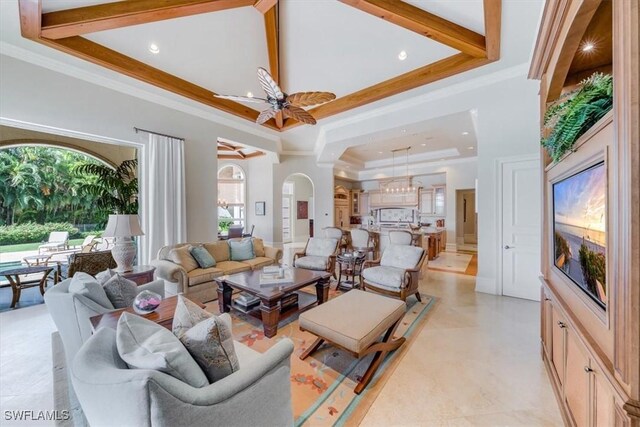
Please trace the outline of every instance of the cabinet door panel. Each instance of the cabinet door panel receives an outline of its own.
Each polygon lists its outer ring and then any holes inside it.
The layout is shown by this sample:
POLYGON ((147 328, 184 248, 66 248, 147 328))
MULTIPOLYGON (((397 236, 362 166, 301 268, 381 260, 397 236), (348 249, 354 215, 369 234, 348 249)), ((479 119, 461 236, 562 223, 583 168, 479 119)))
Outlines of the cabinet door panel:
POLYGON ((590 394, 589 386, 590 374, 584 369, 589 367, 589 360, 573 332, 569 329, 566 336, 566 372, 564 389, 565 391, 565 397, 574 420, 577 426, 587 426, 589 422, 590 394))
POLYGON ((552 345, 551 343, 552 351, 551 353, 552 357, 552 362, 558 376, 561 384, 564 383, 564 352, 565 330, 566 329, 561 326, 565 324, 564 320, 560 315, 556 309, 552 306, 552 345))
POLYGON ((541 297, 542 304, 541 305, 541 338, 543 345, 543 350, 546 354, 548 358, 552 357, 551 353, 552 345, 553 325, 554 325, 552 317, 552 304, 548 297, 543 290, 541 297))
POLYGON ((615 408, 614 397, 613 393, 602 374, 597 371, 593 373, 595 394, 594 399, 594 409, 593 407, 594 425, 597 427, 606 427, 614 425, 614 414, 615 408))

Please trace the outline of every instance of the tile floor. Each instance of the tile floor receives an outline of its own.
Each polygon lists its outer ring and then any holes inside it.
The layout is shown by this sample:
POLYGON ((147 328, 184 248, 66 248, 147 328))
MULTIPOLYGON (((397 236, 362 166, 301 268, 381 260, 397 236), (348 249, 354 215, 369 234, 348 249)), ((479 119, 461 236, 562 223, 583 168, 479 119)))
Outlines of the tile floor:
MULTIPOLYGON (((538 333, 538 303, 522 300, 474 293, 474 277, 452 273, 432 272, 421 287, 422 291, 439 298, 424 327, 403 357, 402 361, 371 406, 361 425, 368 426, 410 425, 431 426, 504 425, 517 426, 562 426, 561 418, 541 360, 538 333)), ((53 409, 50 334, 55 328, 43 304, 0 313, 0 424, 7 425, 3 416, 5 410, 22 409, 46 410, 53 409)), ((38 426, 51 425, 39 421, 38 426)))

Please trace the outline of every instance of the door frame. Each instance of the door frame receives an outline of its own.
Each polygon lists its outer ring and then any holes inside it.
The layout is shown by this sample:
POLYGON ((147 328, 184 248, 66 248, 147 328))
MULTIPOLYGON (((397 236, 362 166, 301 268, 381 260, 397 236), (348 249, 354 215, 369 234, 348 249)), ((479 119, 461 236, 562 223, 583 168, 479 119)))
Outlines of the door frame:
MULTIPOLYGON (((498 243, 496 246, 496 270, 497 294, 503 296, 503 247, 502 248, 503 240, 503 192, 504 188, 503 175, 505 164, 526 161, 540 161, 540 154, 527 154, 525 155, 512 156, 497 158, 495 162, 497 174, 496 181, 497 184, 496 189, 496 226, 498 243)), ((542 202, 540 208, 542 216, 542 202)), ((539 272, 541 276, 543 274, 539 272)))

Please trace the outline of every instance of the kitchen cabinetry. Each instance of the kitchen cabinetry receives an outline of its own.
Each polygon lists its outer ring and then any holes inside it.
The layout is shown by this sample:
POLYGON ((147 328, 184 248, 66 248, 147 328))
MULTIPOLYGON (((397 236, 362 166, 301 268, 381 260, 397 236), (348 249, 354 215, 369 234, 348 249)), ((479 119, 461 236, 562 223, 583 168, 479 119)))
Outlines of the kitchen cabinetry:
POLYGON ((446 186, 436 186, 428 189, 424 189, 420 191, 420 199, 419 208, 421 214, 444 216, 446 213, 446 186))
POLYGON ((419 206, 419 191, 417 188, 415 191, 408 193, 392 193, 382 192, 378 190, 369 191, 369 202, 370 208, 391 207, 411 207, 415 208, 419 206))
POLYGON ((350 207, 352 216, 358 216, 362 215, 361 204, 361 198, 362 194, 361 190, 358 189, 349 191, 350 195, 350 207))
POLYGON ((446 192, 444 186, 434 187, 434 214, 438 216, 444 216, 446 212, 445 213, 446 201, 446 192))

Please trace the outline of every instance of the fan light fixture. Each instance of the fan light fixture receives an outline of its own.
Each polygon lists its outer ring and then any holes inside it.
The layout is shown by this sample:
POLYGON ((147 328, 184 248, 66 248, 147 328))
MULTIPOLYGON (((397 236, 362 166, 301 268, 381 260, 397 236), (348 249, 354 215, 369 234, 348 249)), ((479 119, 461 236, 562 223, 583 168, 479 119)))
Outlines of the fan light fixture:
POLYGON ((157 44, 153 43, 151 43, 148 48, 149 52, 153 53, 154 54, 158 54, 160 51, 159 47, 157 44))
POLYGON ((586 42, 583 44, 582 51, 585 52, 589 52, 593 50, 594 50, 595 46, 593 42, 586 42))
POLYGON ((401 61, 403 61, 407 59, 408 55, 406 51, 402 50, 398 55, 398 59, 401 61))
POLYGON ((254 96, 252 92, 250 91, 248 91, 246 95, 249 98, 253 98, 254 96))

